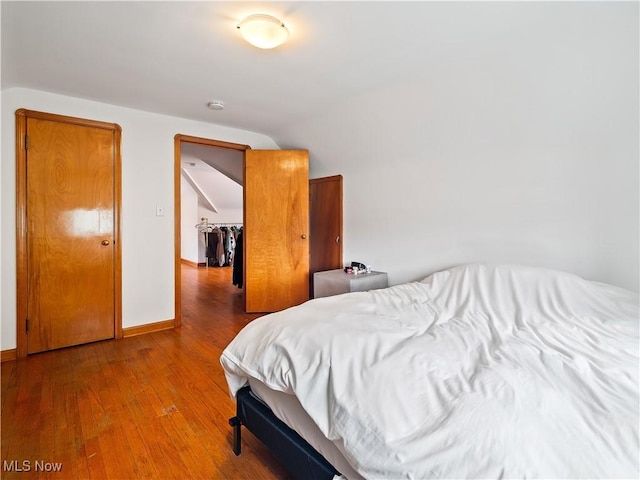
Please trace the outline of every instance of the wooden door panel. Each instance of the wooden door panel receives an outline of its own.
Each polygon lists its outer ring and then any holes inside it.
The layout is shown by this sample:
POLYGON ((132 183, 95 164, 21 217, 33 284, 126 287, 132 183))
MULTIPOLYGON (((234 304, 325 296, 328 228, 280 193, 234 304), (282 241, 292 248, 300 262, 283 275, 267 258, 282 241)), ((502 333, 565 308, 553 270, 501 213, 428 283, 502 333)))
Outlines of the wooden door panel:
POLYGON ((27 124, 29 147, 27 151, 27 317, 29 321, 28 353, 32 353, 114 337, 115 332, 114 277, 115 262, 114 245, 114 131, 29 117, 27 124))
POLYGON ((310 295, 313 295, 313 273, 321 271, 343 268, 342 246, 343 224, 343 179, 340 175, 309 180, 310 239, 310 273, 309 277, 310 295))
POLYGON ((309 250, 308 173, 308 151, 246 150, 245 155, 244 186, 244 272, 245 306, 247 312, 273 312, 308 301, 309 250))

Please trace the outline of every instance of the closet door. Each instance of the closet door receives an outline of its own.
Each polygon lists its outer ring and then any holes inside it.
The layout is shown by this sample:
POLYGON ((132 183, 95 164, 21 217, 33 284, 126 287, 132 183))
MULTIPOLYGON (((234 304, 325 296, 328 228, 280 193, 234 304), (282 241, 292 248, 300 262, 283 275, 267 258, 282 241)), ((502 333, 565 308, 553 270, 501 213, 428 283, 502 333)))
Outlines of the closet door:
POLYGON ((244 270, 245 310, 249 312, 275 312, 302 303, 309 299, 309 202, 308 151, 264 150, 247 150, 245 154, 244 177, 244 270))
POLYGON ((343 267, 342 251, 343 219, 343 179, 341 175, 312 179, 309 182, 310 237, 310 272, 309 276, 310 296, 313 296, 313 273, 320 271, 339 269, 343 267))
POLYGON ((116 245, 117 221, 119 129, 117 125, 21 110, 18 116, 19 124, 26 115, 25 129, 28 140, 19 169, 25 183, 19 182, 19 225, 26 225, 25 230, 19 229, 19 295, 26 300, 20 307, 25 323, 28 354, 111 338, 116 335, 117 273, 119 269, 119 255, 116 245))

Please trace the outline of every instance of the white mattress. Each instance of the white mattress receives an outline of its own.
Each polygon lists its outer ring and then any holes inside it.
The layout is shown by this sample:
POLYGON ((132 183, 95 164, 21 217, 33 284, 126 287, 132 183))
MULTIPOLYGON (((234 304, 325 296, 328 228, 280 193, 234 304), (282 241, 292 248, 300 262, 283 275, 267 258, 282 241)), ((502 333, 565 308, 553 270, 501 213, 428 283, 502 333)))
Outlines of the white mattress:
POLYGON ((334 444, 325 437, 303 408, 295 396, 272 390, 260 381, 254 378, 249 378, 248 381, 253 393, 269 407, 277 417, 294 430, 339 471, 343 477, 349 480, 361 480, 362 478, 350 465, 334 444))

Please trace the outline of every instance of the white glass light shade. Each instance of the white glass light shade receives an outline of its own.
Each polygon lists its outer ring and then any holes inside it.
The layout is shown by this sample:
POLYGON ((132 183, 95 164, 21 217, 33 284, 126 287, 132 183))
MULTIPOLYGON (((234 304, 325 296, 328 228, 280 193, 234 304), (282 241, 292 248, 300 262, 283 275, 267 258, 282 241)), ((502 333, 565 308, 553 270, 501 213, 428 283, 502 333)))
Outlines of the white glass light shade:
POLYGON ((252 45, 264 49, 272 49, 284 43, 288 38, 289 32, 283 23, 275 17, 264 14, 255 14, 247 17, 239 23, 237 27, 240 31, 243 38, 252 45))

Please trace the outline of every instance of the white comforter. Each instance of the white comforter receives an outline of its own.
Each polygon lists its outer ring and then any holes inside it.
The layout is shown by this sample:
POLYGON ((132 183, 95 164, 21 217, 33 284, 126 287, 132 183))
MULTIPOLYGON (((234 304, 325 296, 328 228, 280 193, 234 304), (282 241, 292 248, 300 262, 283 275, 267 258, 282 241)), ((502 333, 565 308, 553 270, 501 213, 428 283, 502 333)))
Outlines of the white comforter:
POLYGON ((616 287, 586 281, 569 274, 529 267, 468 265, 437 273, 421 281, 385 289, 316 299, 299 306, 260 318, 245 327, 223 353, 221 359, 232 395, 245 384, 248 376, 255 377, 273 389, 295 395, 323 433, 335 443, 355 470, 368 479, 433 478, 639 478, 639 374, 638 295, 616 287))

